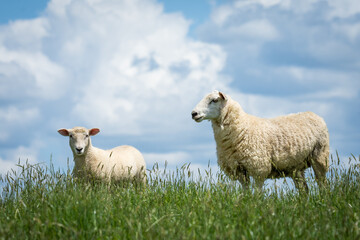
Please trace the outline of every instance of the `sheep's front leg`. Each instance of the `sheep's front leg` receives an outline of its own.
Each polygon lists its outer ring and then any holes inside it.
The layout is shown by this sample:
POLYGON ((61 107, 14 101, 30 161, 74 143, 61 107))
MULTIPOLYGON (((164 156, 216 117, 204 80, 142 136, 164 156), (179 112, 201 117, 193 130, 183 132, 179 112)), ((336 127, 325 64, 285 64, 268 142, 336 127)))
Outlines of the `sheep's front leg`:
POLYGON ((262 190, 263 184, 264 186, 264 180, 265 182, 264 178, 255 178, 254 181, 255 179, 255 184, 257 189, 260 190, 262 190))
POLYGON ((250 178, 247 171, 243 168, 239 166, 238 166, 235 173, 236 179, 239 180, 244 190, 245 189, 249 189, 250 183, 250 178))
POLYGON ((244 190, 245 189, 249 189, 250 183, 250 179, 248 175, 241 175, 243 176, 239 176, 239 178, 238 178, 244 190))
POLYGON ((294 182, 296 188, 300 191, 307 193, 309 192, 308 186, 305 179, 305 172, 304 170, 302 171, 295 171, 292 178, 294 182))

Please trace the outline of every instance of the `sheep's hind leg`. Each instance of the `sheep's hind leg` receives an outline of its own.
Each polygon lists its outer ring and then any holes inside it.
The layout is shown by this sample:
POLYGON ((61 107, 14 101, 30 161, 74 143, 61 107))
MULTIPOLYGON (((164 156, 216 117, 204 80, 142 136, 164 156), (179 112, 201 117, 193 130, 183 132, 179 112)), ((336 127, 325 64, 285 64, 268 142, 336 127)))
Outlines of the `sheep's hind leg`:
POLYGON ((299 192, 303 192, 308 193, 309 191, 308 186, 305 179, 305 171, 303 170, 301 171, 295 171, 293 174, 292 178, 294 182, 296 189, 298 189, 299 192))

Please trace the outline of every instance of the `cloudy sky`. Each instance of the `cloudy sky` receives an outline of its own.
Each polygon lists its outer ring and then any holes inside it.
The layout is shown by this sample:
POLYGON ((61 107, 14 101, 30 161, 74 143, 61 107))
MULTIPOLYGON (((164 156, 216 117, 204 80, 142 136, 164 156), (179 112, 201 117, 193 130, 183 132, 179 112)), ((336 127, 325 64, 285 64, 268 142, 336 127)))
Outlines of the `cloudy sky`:
POLYGON ((19 160, 24 161, 49 163, 51 157, 55 168, 66 169, 68 157, 72 166, 72 154, 68 145, 68 140, 57 133, 57 129, 77 126, 96 127, 101 128, 101 133, 93 138, 93 144, 98 147, 109 148, 124 144, 132 145, 143 151, 149 168, 156 162, 162 164, 166 160, 171 168, 191 162, 193 167, 206 168, 209 162, 216 167, 215 145, 210 122, 195 123, 191 118, 190 112, 200 99, 207 93, 216 89, 228 94, 238 101, 248 113, 267 118, 283 114, 305 111, 312 111, 323 117, 328 124, 332 153, 338 152, 345 159, 351 154, 360 155, 360 6, 357 0, 249 0, 231 1, 201 0, 197 1, 147 0, 46 0, 37 1, 18 0, 0 2, 0 173, 6 172, 19 160))

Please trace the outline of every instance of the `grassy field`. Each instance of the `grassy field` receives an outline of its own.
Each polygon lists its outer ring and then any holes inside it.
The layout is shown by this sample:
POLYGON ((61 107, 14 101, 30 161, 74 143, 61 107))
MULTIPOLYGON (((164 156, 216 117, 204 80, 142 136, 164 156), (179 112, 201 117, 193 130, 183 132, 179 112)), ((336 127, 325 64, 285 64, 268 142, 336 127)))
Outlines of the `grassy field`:
POLYGON ((310 195, 300 194, 288 187, 277 188, 273 187, 262 191, 243 191, 238 184, 230 181, 222 174, 214 174, 209 170, 199 177, 195 176, 186 165, 174 171, 160 171, 156 166, 148 173, 149 183, 146 187, 118 186, 95 183, 91 184, 73 181, 69 170, 65 173, 43 165, 33 165, 25 164, 20 167, 20 171, 9 173, 0 179, 3 188, 0 203, 0 239, 209 239, 356 239, 360 239, 360 179, 359 166, 360 160, 353 156, 347 168, 340 167, 338 160, 333 161, 328 176, 329 184, 327 188, 319 190, 310 175, 310 195))

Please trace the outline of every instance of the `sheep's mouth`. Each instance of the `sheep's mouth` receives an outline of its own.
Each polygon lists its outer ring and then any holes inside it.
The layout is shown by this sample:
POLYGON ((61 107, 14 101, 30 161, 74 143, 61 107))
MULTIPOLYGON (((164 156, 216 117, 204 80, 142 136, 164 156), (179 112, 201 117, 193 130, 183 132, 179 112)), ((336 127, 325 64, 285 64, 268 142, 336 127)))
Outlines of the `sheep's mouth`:
POLYGON ((79 156, 80 156, 84 154, 84 152, 82 151, 77 151, 76 149, 75 154, 79 156))
POLYGON ((204 118, 204 116, 198 116, 200 117, 196 117, 193 119, 197 122, 201 122, 204 118))

